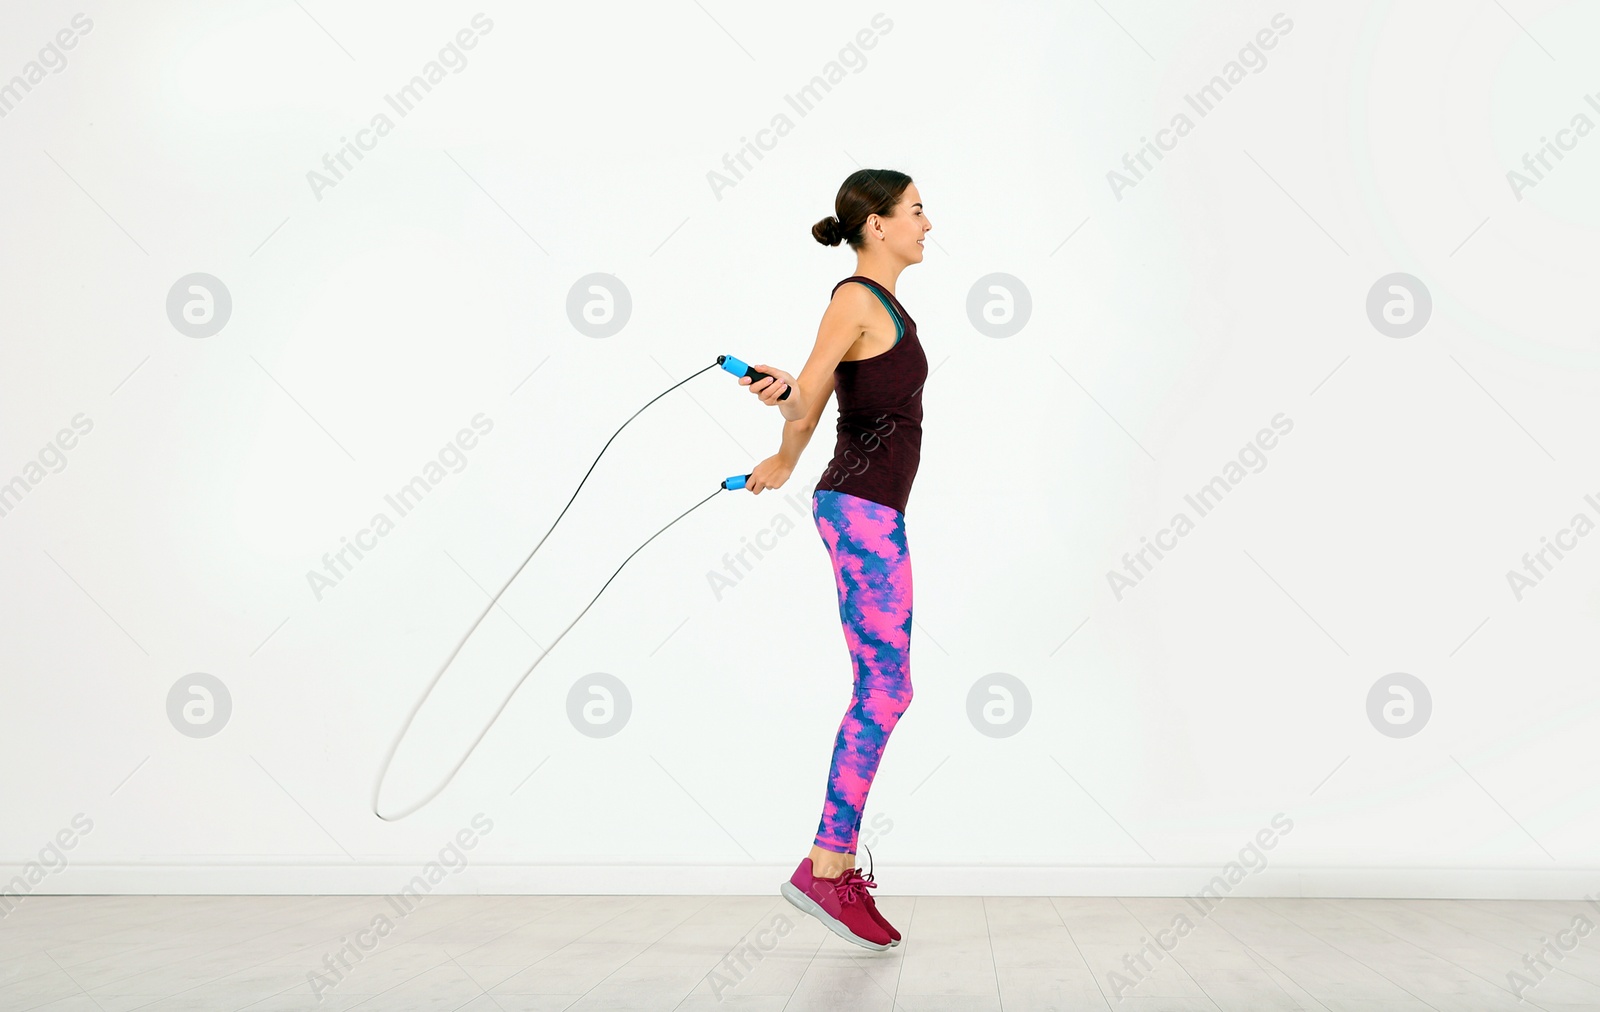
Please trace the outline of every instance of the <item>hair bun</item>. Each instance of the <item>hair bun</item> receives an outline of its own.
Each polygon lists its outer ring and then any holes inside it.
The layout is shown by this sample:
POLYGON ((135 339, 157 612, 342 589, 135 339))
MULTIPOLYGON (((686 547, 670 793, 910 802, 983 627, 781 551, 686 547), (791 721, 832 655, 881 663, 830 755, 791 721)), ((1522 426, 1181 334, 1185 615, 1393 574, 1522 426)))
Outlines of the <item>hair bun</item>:
POLYGON ((832 216, 828 216, 816 223, 812 229, 812 233, 818 242, 828 246, 838 246, 842 239, 841 224, 838 219, 832 216))

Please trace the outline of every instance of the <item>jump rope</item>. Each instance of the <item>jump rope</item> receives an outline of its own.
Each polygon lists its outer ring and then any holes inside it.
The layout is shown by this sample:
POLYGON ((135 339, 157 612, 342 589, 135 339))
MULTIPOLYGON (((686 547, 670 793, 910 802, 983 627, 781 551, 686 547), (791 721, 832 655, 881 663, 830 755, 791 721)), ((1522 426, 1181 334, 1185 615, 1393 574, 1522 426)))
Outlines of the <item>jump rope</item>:
MULTIPOLYGON (((395 814, 385 815, 379 809, 379 797, 392 761, 417 716, 458 654, 484 619, 542 546, 570 507, 605 451, 626 426, 653 403, 708 370, 719 367, 737 376, 750 377, 753 383, 770 376, 732 356, 718 355, 716 361, 658 394, 629 417, 603 446, 566 505, 546 533, 492 599, 458 642, 411 710, 385 756, 372 797, 372 811, 383 821, 398 821, 416 812, 436 798, 452 781, 496 722, 529 675, 589 610, 629 561, 660 534, 722 491, 744 489, 750 474, 732 476, 722 481, 717 491, 689 508, 650 537, 628 556, 578 615, 544 650, 515 683, 469 747, 439 785, 413 805, 395 814)), ((777 399, 786 400, 791 389, 785 389, 777 399)))

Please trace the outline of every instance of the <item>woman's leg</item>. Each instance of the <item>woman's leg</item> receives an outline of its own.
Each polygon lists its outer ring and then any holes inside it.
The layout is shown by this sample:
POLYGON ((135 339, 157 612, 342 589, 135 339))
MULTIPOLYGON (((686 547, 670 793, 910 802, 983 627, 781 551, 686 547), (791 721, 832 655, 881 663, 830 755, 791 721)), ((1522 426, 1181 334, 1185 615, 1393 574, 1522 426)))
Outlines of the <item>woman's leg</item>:
MULTIPOLYGON (((854 692, 837 734, 821 819, 814 843, 816 849, 841 856, 829 863, 841 870, 852 866, 866 798, 890 733, 913 699, 908 657, 912 616, 912 575, 903 514, 890 507, 833 490, 818 490, 813 495, 813 518, 833 563, 843 632, 854 666, 854 692)), ((816 871, 820 877, 831 877, 829 868, 816 871)))

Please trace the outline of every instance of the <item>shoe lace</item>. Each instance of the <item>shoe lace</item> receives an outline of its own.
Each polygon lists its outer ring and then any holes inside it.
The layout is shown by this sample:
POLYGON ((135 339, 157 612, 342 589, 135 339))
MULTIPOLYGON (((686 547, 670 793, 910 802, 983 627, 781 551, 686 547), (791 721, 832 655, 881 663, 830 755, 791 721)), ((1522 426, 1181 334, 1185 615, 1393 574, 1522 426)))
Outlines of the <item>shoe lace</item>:
POLYGON ((849 868, 842 874, 836 887, 837 893, 842 903, 853 902, 870 902, 870 895, 866 890, 878 887, 873 874, 874 866, 870 848, 866 848, 869 861, 869 870, 864 874, 856 867, 849 868))
POLYGON ((858 870, 852 868, 843 873, 839 878, 835 887, 836 892, 841 902, 845 904, 866 901, 869 897, 867 889, 876 888, 876 883, 863 877, 858 870))

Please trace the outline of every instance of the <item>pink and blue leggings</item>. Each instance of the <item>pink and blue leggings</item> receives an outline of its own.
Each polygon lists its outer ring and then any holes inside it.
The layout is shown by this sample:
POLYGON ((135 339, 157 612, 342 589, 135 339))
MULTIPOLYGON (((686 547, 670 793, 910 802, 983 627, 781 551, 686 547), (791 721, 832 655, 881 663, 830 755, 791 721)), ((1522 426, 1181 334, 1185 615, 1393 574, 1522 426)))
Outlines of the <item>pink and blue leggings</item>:
POLYGON ((912 621, 912 575, 903 513, 888 506, 835 490, 815 490, 812 499, 813 519, 832 560, 844 635, 854 666, 854 693, 836 737, 824 805, 815 845, 825 850, 854 854, 866 798, 890 733, 913 699, 909 665, 909 644, 912 621))

